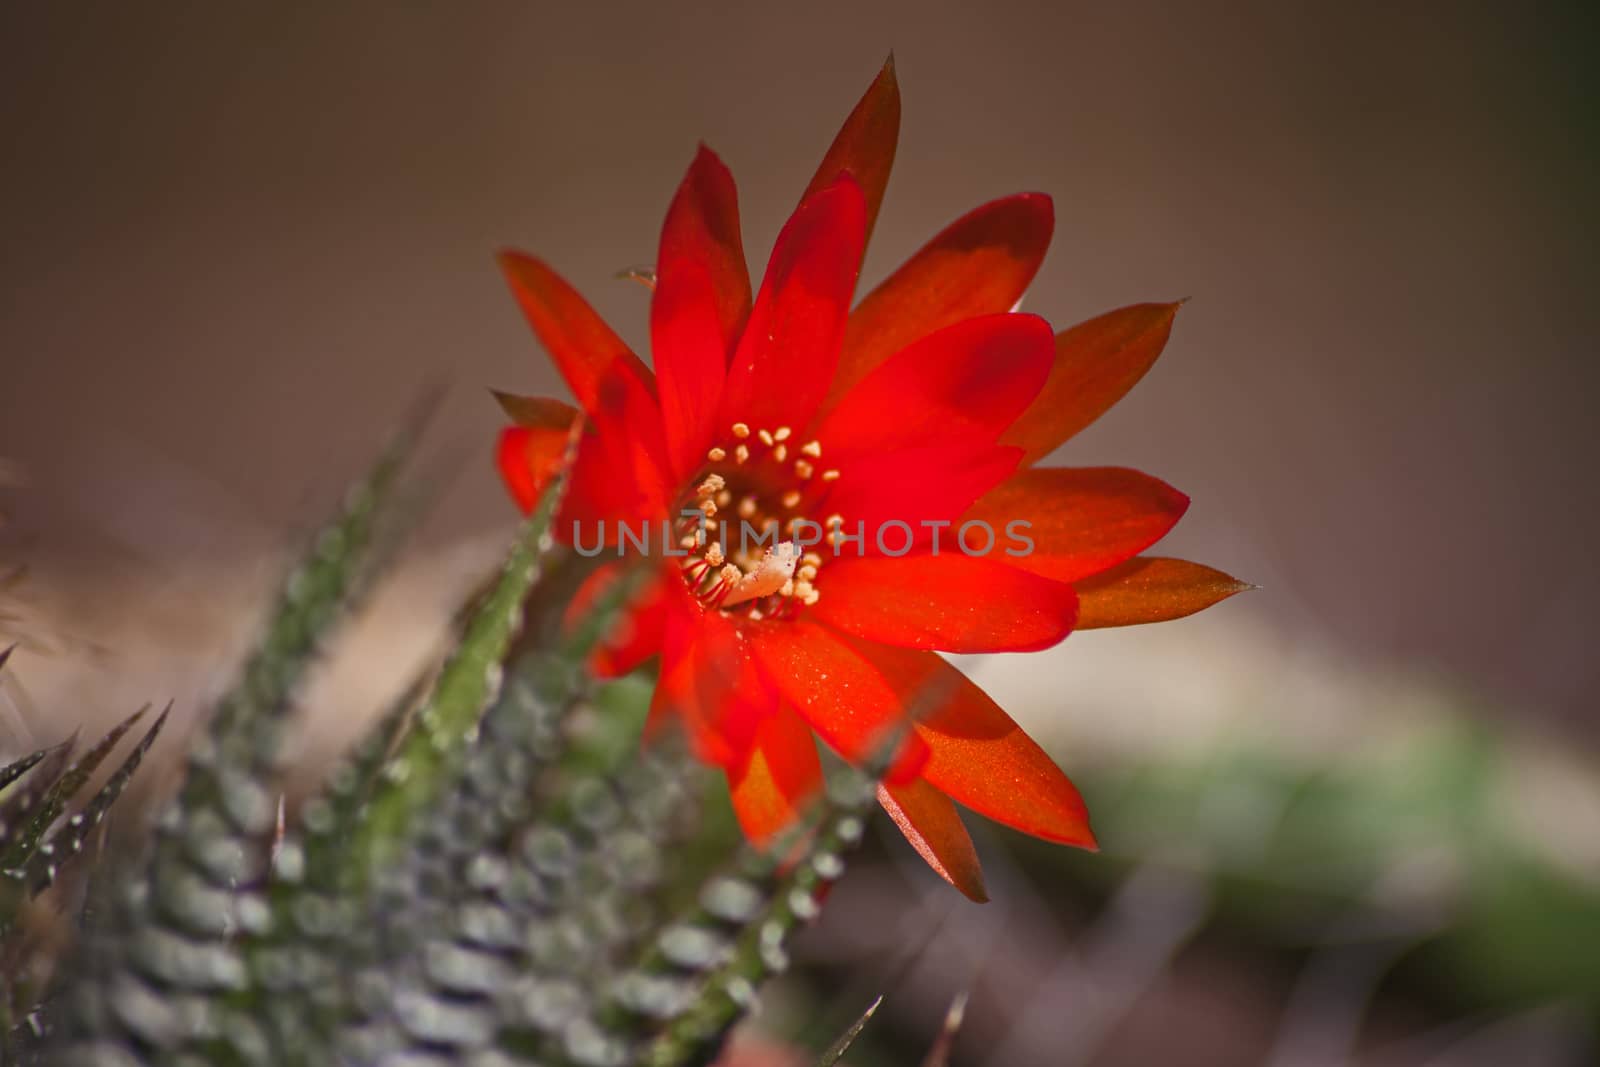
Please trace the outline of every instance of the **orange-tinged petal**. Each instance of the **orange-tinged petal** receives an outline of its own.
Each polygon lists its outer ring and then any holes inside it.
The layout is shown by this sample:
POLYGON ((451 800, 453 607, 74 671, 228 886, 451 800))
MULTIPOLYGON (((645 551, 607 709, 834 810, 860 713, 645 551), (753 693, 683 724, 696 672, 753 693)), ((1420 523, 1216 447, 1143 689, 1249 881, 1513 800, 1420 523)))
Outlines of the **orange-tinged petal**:
POLYGON ((616 376, 639 385, 653 398, 654 378, 650 371, 574 289, 544 262, 522 253, 510 251, 501 253, 499 261, 514 295, 530 323, 583 409, 596 416, 601 413, 601 385, 616 376))
POLYGON ((1036 462, 1102 415, 1142 378, 1165 347, 1180 303, 1163 304, 1151 303, 1130 306, 1101 315, 1058 334, 1055 366, 1043 390, 1028 411, 1012 427, 1001 440, 1026 449, 1025 463, 1036 462))
POLYGON ((802 200, 830 186, 843 173, 850 173, 863 191, 866 208, 864 235, 870 235, 885 191, 896 150, 901 111, 901 103, 892 54, 872 84, 845 121, 807 188, 802 200))
POLYGON ((709 444, 729 359, 751 309, 751 287, 741 238, 736 189, 730 172, 710 150, 702 146, 671 204, 662 234, 657 262, 657 279, 651 306, 651 337, 666 442, 678 480, 686 479, 698 467, 709 444))
POLYGON ((907 346, 862 379, 820 423, 816 436, 824 443, 827 465, 835 466, 861 455, 968 440, 989 445, 1029 406, 1048 376, 1053 359, 1053 340, 1049 324, 1038 316, 1003 313, 972 318, 937 331, 907 346))
POLYGON ((982 205, 946 228, 864 298, 851 315, 830 403, 841 397, 867 373, 907 345, 936 330, 975 316, 1008 311, 1016 305, 1039 268, 1053 233, 1053 203, 1045 194, 1030 193, 1011 196, 982 205))
POLYGON ((915 724, 915 731, 930 751, 921 777, 955 801, 991 819, 1046 840, 1091 848, 1096 847, 1082 796, 1047 754, 982 690, 937 654, 854 641, 854 646, 877 667, 885 681, 913 701, 919 693, 937 694, 937 707, 915 724))
POLYGON ((1056 644, 1071 632, 1077 613, 1077 598, 1072 586, 1018 570, 995 558, 963 555, 953 543, 940 554, 902 557, 845 557, 827 561, 818 577, 819 600, 808 610, 819 620, 857 637, 898 646, 966 653, 1039 650, 1056 644))
POLYGON ((864 204, 859 186, 848 174, 804 201, 780 232, 750 318, 730 366, 719 421, 723 427, 736 422, 769 429, 787 425, 798 431, 809 424, 832 380, 864 241, 864 204))
POLYGON ((878 788, 878 800, 907 840, 935 872, 975 902, 987 902, 988 896, 976 850, 955 806, 945 795, 921 779, 901 785, 882 784, 878 788))
POLYGON ((1168 533, 1187 509, 1188 497, 1160 480, 1129 468, 1035 468, 1018 472, 979 499, 962 518, 964 523, 982 521, 995 531, 1003 546, 1004 560, 1011 565, 1059 582, 1071 582, 1103 571, 1136 555, 1168 533))
POLYGON ((1102 628, 1171 620, 1188 616, 1253 587, 1205 565, 1178 559, 1155 557, 1140 557, 1075 584, 1080 598, 1079 628, 1102 628))
POLYGON ((793 710, 780 705, 774 713, 764 718, 758 727, 749 756, 737 770, 729 770, 728 776, 734 810, 747 837, 762 844, 795 822, 807 802, 819 792, 823 778, 814 738, 809 727, 793 710))

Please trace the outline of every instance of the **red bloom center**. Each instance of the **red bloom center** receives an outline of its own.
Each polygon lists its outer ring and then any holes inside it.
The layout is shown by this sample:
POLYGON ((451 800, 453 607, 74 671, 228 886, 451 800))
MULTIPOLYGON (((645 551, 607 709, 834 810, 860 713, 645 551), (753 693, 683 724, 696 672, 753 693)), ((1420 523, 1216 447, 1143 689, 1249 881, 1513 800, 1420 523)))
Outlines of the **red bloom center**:
POLYGON ((800 608, 816 603, 820 596, 816 583, 824 556, 806 548, 833 534, 840 517, 831 515, 824 524, 815 519, 840 471, 824 467, 820 440, 796 441, 791 427, 756 428, 739 421, 707 452, 705 468, 681 501, 678 545, 692 554, 681 570, 692 594, 703 603, 727 613, 743 612, 752 619, 793 618, 800 608))

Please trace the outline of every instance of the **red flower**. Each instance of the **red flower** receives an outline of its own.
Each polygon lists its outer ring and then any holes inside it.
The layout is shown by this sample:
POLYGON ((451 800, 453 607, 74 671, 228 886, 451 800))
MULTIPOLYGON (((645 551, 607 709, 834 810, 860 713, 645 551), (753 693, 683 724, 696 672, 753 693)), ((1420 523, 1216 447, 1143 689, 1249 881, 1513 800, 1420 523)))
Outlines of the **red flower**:
MULTIPOLYGON (((1188 498, 1153 477, 1122 468, 1060 469, 1033 466, 1116 401, 1145 373, 1165 343, 1178 305, 1141 304, 1114 311, 1054 336, 1043 318, 1011 312, 1036 272, 1053 231, 1052 201, 1039 193, 995 200, 958 219, 850 310, 861 260, 895 152, 900 103, 891 63, 852 112, 777 240, 761 287, 752 301, 731 174, 702 147, 669 208, 660 244, 650 322, 655 374, 542 262, 514 252, 501 259, 517 299, 589 418, 559 529, 586 551, 619 542, 618 523, 654 538, 670 523, 672 558, 652 543, 659 574, 597 666, 615 674, 662 655, 651 723, 680 722, 702 757, 726 770, 740 824, 758 841, 789 824, 822 779, 813 733, 846 758, 859 761, 904 727, 908 704, 934 703, 909 731, 879 798, 932 867, 974 899, 984 897, 978 862, 954 802, 1033 836, 1093 848, 1084 802, 1068 779, 1008 715, 938 654, 1043 650, 1076 629, 1178 618, 1207 607, 1245 586, 1197 563, 1139 556, 1177 522, 1188 498), (775 524, 785 542, 741 551, 734 523, 775 524)), ((527 510, 557 466, 576 410, 557 400, 502 398, 517 424, 503 432, 498 462, 514 497, 527 510)), ((617 562, 601 566, 580 595, 576 610, 619 572, 617 562)))

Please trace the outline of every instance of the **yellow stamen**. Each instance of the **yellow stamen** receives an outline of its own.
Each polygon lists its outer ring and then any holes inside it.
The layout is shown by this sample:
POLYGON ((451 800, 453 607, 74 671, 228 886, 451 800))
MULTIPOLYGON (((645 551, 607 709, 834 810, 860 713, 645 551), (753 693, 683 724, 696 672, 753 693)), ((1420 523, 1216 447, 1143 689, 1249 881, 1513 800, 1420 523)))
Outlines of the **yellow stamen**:
POLYGON ((713 447, 708 451, 707 456, 708 460, 715 462, 720 462, 726 459, 727 454, 726 450, 720 447, 713 447))
POLYGON ((708 547, 705 556, 705 561, 711 568, 720 567, 724 562, 723 552, 720 543, 714 542, 708 547))
POLYGON ((775 446, 773 455, 776 462, 781 463, 785 461, 788 453, 787 446, 780 443, 775 446))
POLYGON ((784 426, 778 428, 773 435, 775 440, 781 442, 787 440, 791 435, 792 431, 790 427, 784 426))
POLYGON ((749 455, 749 450, 746 445, 741 444, 736 447, 735 452, 736 462, 742 464, 748 461, 749 455))
POLYGON ((812 475, 814 471, 813 465, 805 460, 797 460, 794 466, 795 475, 802 479, 809 479, 812 475))
POLYGON ((783 495, 781 500, 784 507, 792 509, 798 504, 801 498, 801 493, 797 490, 791 490, 783 495))
POLYGON ((741 422, 737 422, 732 425, 732 432, 736 438, 744 439, 748 437, 750 433, 750 429, 748 425, 741 422))
POLYGON ((756 499, 752 496, 745 496, 740 501, 738 507, 738 512, 741 517, 747 519, 751 517, 756 513, 758 505, 756 499))
POLYGON ((821 479, 824 481, 832 481, 840 478, 840 472, 836 469, 830 469, 822 472, 821 479))
POLYGON ((821 449, 820 442, 815 439, 803 445, 800 450, 803 454, 810 456, 813 458, 819 458, 821 454, 821 449))
POLYGON ((774 443, 774 438, 771 432, 762 429, 757 432, 757 436, 764 445, 771 447, 774 443))

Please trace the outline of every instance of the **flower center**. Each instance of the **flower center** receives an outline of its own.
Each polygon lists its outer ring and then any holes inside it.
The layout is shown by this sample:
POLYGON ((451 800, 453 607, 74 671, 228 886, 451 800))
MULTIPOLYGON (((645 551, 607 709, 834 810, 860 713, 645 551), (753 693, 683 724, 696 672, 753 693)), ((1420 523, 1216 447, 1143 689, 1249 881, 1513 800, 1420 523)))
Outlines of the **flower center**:
POLYGON ((740 421, 732 425, 727 436, 708 451, 702 476, 685 498, 678 525, 679 545, 691 554, 681 568, 690 591, 700 602, 728 613, 742 611, 752 619, 793 617, 800 607, 816 603, 820 596, 815 584, 824 557, 806 548, 823 540, 824 526, 808 518, 820 508, 839 472, 821 468, 822 447, 817 440, 795 445, 791 428, 755 429, 740 421))

